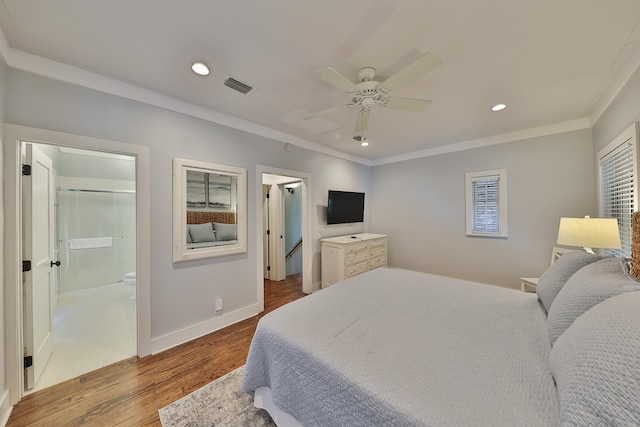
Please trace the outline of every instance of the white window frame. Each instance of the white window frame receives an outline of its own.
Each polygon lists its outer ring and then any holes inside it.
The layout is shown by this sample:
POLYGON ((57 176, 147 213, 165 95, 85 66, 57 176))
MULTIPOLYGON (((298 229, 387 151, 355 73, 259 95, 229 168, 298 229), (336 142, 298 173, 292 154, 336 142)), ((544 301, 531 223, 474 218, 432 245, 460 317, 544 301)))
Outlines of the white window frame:
POLYGON ((507 182, 507 169, 496 169, 476 172, 469 172, 465 174, 466 210, 466 236, 492 237, 503 238, 508 237, 507 182), (475 222, 474 214, 477 202, 474 198, 474 192, 473 190, 474 182, 484 179, 495 179, 498 184, 498 201, 497 205, 498 211, 498 229, 495 231, 486 231, 476 230, 474 226, 475 222))
POLYGON ((633 170, 630 172, 633 177, 631 183, 633 189, 630 191, 632 211, 623 218, 618 218, 621 238, 622 248, 618 250, 603 250, 607 254, 613 254, 620 257, 631 257, 632 230, 631 225, 631 215, 638 210, 638 204, 640 200, 638 194, 638 122, 635 122, 610 143, 598 152, 597 156, 598 164, 597 162, 598 180, 597 186, 598 198, 598 209, 600 217, 616 217, 607 212, 604 205, 603 182, 602 161, 608 157, 614 155, 625 145, 630 146, 632 150, 631 159, 633 170))

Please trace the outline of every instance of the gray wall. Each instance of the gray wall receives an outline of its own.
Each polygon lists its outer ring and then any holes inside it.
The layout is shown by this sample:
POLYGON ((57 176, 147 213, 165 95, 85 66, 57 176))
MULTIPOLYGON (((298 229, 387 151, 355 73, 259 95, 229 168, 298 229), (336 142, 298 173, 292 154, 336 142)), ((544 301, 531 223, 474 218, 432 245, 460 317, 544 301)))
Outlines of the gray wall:
MULTIPOLYGON (((296 147, 292 152, 285 151, 283 143, 159 108, 11 69, 8 73, 7 122, 27 126, 136 144, 150 147, 151 175, 151 316, 152 339, 187 328, 213 318, 212 305, 216 295, 224 298, 226 312, 256 303, 256 247, 256 227, 255 184, 256 164, 310 173, 312 177, 312 218, 314 238, 354 232, 353 228, 327 227, 325 218, 327 189, 341 188, 370 192, 370 167, 296 147), (176 264, 172 263, 172 160, 174 156, 242 167, 248 169, 248 250, 247 254, 176 264)), ((320 244, 316 240, 313 250, 313 282, 320 282, 320 244)), ((365 223, 357 231, 364 231, 365 223)))
MULTIPOLYGON (((594 124, 592 129, 595 154, 611 142, 634 122, 640 121, 640 67, 635 72, 606 110, 594 124)), ((597 157, 593 159, 597 162, 597 157)))
MULTIPOLYGON (((285 254, 289 252, 299 240, 302 236, 302 200, 300 183, 298 186, 291 191, 286 190, 283 192, 285 213, 285 254)), ((286 263, 286 276, 302 272, 302 258, 294 255, 286 263)))
POLYGON ((560 216, 594 215, 594 178, 591 133, 589 129, 571 132, 373 167, 372 179, 371 227, 374 232, 388 234, 388 259, 391 266, 404 268, 515 288, 519 288, 519 277, 538 277, 550 263, 552 248, 555 244, 560 216), (505 239, 470 237, 465 236, 465 172, 507 168, 509 237, 505 239))

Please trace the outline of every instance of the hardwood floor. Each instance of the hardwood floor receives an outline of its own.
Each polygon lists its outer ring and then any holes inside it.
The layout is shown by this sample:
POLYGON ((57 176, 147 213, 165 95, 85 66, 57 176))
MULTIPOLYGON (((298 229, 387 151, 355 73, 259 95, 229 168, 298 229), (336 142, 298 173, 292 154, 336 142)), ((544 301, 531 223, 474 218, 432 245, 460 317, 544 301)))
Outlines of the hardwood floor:
POLYGON ((7 427, 28 426, 160 426, 157 409, 165 406, 244 364, 259 317, 280 306, 303 296, 300 275, 294 275, 281 282, 265 281, 265 312, 216 332, 158 354, 139 359, 134 357, 26 396, 14 407, 7 427))

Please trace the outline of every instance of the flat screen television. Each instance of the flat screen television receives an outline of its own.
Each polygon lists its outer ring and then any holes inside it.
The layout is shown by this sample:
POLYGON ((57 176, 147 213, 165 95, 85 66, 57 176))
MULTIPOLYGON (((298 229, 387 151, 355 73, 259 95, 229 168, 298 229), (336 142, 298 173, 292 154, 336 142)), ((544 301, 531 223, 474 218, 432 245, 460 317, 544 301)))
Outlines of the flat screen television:
POLYGON ((350 223, 363 222, 364 204, 365 193, 329 190, 328 195, 327 224, 333 224, 350 223))

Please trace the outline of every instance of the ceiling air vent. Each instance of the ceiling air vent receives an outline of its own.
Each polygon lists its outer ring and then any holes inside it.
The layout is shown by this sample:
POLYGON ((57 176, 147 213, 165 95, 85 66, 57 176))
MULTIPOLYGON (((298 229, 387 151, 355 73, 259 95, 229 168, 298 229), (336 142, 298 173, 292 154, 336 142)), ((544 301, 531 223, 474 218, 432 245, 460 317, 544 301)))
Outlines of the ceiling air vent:
POLYGON ((247 94, 249 92, 254 88, 230 77, 224 81, 224 85, 239 92, 243 94, 247 94))

